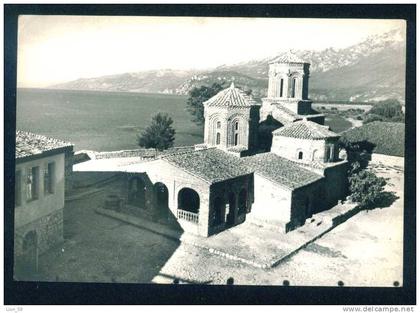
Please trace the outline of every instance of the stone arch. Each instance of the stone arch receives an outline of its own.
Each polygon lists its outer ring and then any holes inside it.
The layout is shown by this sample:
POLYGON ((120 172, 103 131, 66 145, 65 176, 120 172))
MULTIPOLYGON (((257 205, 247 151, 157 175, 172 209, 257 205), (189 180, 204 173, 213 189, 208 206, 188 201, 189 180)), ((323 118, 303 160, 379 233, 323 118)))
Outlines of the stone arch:
POLYGON ((285 79, 282 77, 280 77, 279 82, 279 95, 281 98, 284 97, 284 93, 285 79))
POLYGON ((235 220, 236 202, 236 195, 233 191, 229 193, 228 198, 228 206, 229 204, 228 210, 229 208, 227 216, 226 221, 228 225, 233 225, 235 224, 235 220))
POLYGON ((133 177, 129 179, 128 198, 128 203, 131 205, 142 208, 145 208, 146 200, 146 185, 144 181, 141 177, 133 177))
POLYGON ((312 161, 317 161, 319 158, 319 151, 316 149, 314 149, 312 153, 312 161))
POLYGON ((247 120, 245 116, 241 114, 233 114, 235 115, 230 116, 229 120, 228 129, 228 145, 233 146, 242 145, 246 145, 247 124, 246 123, 247 120))
POLYGON ((212 114, 209 118, 209 126, 208 135, 209 143, 212 145, 219 145, 221 142, 221 138, 223 131, 223 123, 221 115, 218 113, 214 114, 212 114))
POLYGON ((158 182, 153 185, 154 196, 155 198, 155 204, 157 211, 163 215, 167 215, 169 212, 169 205, 168 200, 169 202, 169 191, 167 187, 164 183, 158 182))
POLYGON ((188 211, 193 213, 197 213, 199 212, 200 204, 200 198, 198 194, 194 189, 185 187, 181 189, 178 193, 178 209, 180 209, 184 211, 188 211))
POLYGON ((300 79, 301 75, 297 72, 294 72, 290 74, 289 83, 289 88, 288 93, 290 98, 296 98, 297 96, 297 92, 299 91, 300 79))
POLYGON ((303 160, 304 156, 302 149, 297 149, 296 154, 296 159, 301 160, 303 160))
POLYGON ((238 197, 238 214, 245 214, 247 211, 247 203, 248 201, 247 196, 247 191, 245 188, 241 190, 238 197))
POLYGON ((20 270, 21 274, 25 276, 25 277, 29 277, 37 273, 38 265, 38 236, 36 230, 32 230, 27 232, 23 238, 22 245, 22 254, 20 270))
POLYGON ((223 199, 220 197, 216 197, 213 203, 211 214, 211 222, 212 226, 216 226, 222 224, 224 221, 224 213, 225 205, 223 199))

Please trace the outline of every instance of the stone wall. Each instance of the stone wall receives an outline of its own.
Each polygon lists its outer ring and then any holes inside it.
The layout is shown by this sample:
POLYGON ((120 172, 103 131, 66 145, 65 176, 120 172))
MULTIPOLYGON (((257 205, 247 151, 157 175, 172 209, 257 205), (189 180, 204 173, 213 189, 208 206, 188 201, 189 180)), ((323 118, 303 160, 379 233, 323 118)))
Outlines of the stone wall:
POLYGON ((311 140, 294 138, 279 136, 274 135, 272 143, 271 152, 272 152, 282 157, 299 162, 304 162, 308 163, 313 161, 318 162, 323 162, 325 154, 325 140, 311 140), (298 158, 299 151, 303 153, 303 157, 300 161, 298 158))
POLYGON ((256 107, 237 107, 233 108, 221 107, 205 107, 204 143, 210 147, 218 146, 219 148, 224 149, 235 146, 234 137, 237 132, 238 135, 238 141, 237 145, 245 147, 245 149, 251 149, 256 148, 258 137, 259 107, 255 106, 256 107), (235 122, 239 122, 239 127, 238 132, 234 128, 235 122), (220 133, 220 144, 217 145, 217 133, 220 133), (220 123, 220 128, 217 128, 218 123, 220 123))
POLYGON ((286 226, 285 232, 290 231, 304 224, 306 219, 310 218, 313 214, 325 209, 325 206, 323 197, 323 193, 325 185, 325 180, 323 179, 302 187, 293 191, 292 196, 292 202, 291 209, 290 222, 286 226))
POLYGON ((25 237, 30 231, 36 231, 37 241, 38 254, 41 254, 45 252, 49 249, 57 245, 63 241, 63 208, 55 210, 55 211, 36 220, 22 226, 15 228, 14 241, 14 251, 15 257, 19 257, 22 253, 22 249, 23 241, 25 237))
POLYGON ((278 225, 282 227, 285 224, 290 221, 291 207, 292 195, 292 191, 273 182, 256 173, 254 175, 254 202, 248 218, 270 224, 278 225))
POLYGON ((199 220, 199 224, 195 224, 181 219, 177 221, 185 231, 194 233, 203 236, 208 236, 209 208, 209 200, 210 184, 194 175, 182 170, 163 160, 155 160, 143 165, 143 169, 141 172, 121 173, 122 180, 114 187, 115 193, 119 195, 124 203, 128 203, 129 184, 131 179, 139 178, 144 182, 145 188, 145 206, 144 210, 148 211, 152 216, 155 209, 156 199, 154 191, 154 184, 159 183, 164 184, 168 190, 168 206, 173 216, 177 217, 178 201, 178 195, 181 189, 186 188, 190 188, 197 192, 200 198, 199 220))
POLYGON ((324 171, 325 181, 325 204, 328 209, 336 205, 339 200, 343 200, 347 196, 348 190, 348 178, 347 180, 348 162, 341 162, 336 165, 327 167, 324 171))

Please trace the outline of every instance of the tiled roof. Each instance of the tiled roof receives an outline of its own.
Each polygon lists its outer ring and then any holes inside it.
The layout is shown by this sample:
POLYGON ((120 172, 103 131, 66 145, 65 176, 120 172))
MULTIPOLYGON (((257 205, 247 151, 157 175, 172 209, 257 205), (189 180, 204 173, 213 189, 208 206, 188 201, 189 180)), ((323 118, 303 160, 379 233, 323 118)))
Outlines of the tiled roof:
POLYGON ((266 178, 290 189, 295 189, 307 185, 323 178, 322 176, 303 168, 297 164, 273 153, 263 153, 252 156, 243 158, 241 159, 246 163, 248 167, 257 173, 266 178))
POLYGON ((221 91, 214 96, 208 100, 204 102, 205 105, 210 106, 218 106, 239 107, 248 107, 259 104, 249 96, 244 93, 241 89, 235 88, 233 81, 231 86, 221 91))
POLYGON ((295 54, 291 51, 286 52, 288 53, 284 53, 279 56, 270 62, 271 63, 310 63, 300 58, 295 54))
POLYGON ((213 148, 200 150, 196 151, 170 155, 161 158, 165 160, 173 165, 182 169, 203 179, 208 182, 212 183, 222 181, 236 177, 252 173, 247 166, 244 165, 240 158, 238 158, 220 150, 213 148))
POLYGON ((41 154, 45 152, 54 150, 62 148, 71 148, 74 146, 72 144, 57 139, 51 138, 41 135, 28 132, 20 131, 16 131, 16 146, 15 155, 16 159, 18 159, 41 154))
POLYGON ((274 131, 272 136, 280 136, 297 138, 302 139, 319 139, 334 138, 339 137, 339 135, 329 130, 327 126, 321 125, 311 121, 303 120, 301 121, 296 121, 274 131))
POLYGON ((276 104, 276 110, 273 111, 273 118, 274 118, 284 125, 286 125, 293 122, 301 119, 299 116, 290 110, 286 108, 282 105, 280 104, 276 104))

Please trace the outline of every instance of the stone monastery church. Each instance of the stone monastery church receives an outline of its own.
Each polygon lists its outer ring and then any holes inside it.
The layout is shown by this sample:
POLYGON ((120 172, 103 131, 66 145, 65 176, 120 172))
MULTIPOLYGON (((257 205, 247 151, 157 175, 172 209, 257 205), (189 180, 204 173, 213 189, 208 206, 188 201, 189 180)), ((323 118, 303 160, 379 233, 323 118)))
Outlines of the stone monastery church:
POLYGON ((111 167, 110 156, 97 159, 75 165, 77 171, 114 171, 124 174, 119 196, 124 205, 170 217, 180 225, 184 231, 207 237, 249 220, 265 223, 278 227, 278 232, 288 232, 304 224, 313 214, 331 208, 346 196, 346 179, 347 161, 339 159, 338 143, 339 135, 329 130, 329 126, 324 126, 324 116, 313 110, 308 95, 309 71, 310 64, 290 54, 275 60, 269 64, 269 77, 268 96, 258 103, 233 84, 204 103, 205 126, 204 131, 204 143, 188 148, 171 149, 150 157, 145 156, 128 161, 115 154, 111 167), (258 126, 268 120, 276 121, 278 128, 272 132, 272 140, 269 152, 258 152, 258 126))

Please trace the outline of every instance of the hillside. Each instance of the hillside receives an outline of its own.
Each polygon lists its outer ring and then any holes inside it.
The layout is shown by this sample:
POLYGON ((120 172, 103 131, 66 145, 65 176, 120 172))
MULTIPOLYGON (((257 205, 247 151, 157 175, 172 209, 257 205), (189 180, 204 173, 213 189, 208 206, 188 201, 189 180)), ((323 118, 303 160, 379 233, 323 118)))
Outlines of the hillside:
POLYGON ((404 150, 405 144, 404 140, 405 136, 405 123, 379 122, 372 122, 359 127, 351 129, 342 133, 342 138, 352 142, 356 142, 367 141, 375 145, 373 152, 376 153, 395 156, 404 156, 404 150))
MULTIPOLYGON (((331 48, 320 51, 303 50, 293 51, 297 56, 311 63, 310 96, 313 100, 322 101, 347 101, 368 102, 381 100, 389 98, 396 98, 404 103, 405 77, 405 43, 403 34, 397 30, 371 37, 358 44, 342 49, 335 49, 331 48)), ((63 89, 89 90, 120 91, 185 94, 194 87, 202 85, 208 85, 218 81, 230 81, 234 79, 236 84, 245 89, 251 89, 256 97, 262 97, 266 95, 268 75, 268 62, 279 55, 232 65, 223 65, 209 71, 191 71, 159 70, 82 79, 53 86, 50 88, 63 89)))

